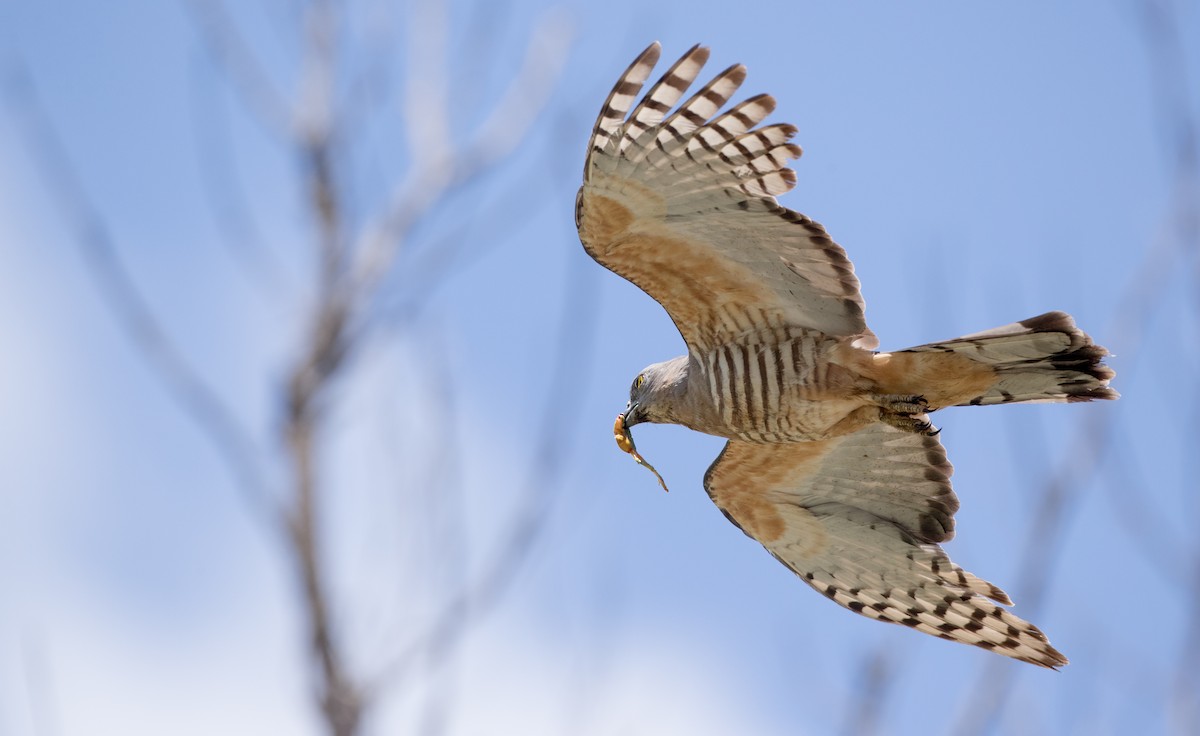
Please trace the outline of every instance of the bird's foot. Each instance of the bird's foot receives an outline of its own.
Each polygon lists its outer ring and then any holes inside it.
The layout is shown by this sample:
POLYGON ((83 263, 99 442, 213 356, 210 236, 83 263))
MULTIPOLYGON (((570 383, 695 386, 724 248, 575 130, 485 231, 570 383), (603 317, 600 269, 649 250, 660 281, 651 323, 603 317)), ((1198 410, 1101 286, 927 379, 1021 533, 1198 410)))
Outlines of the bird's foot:
POLYGON ((877 394, 872 397, 872 401, 883 409, 892 413, 904 416, 923 414, 931 410, 929 403, 925 397, 920 395, 877 394))
POLYGON ((880 421, 903 431, 928 436, 934 436, 940 433, 940 429, 936 428, 922 415, 906 415, 893 413, 880 409, 880 421))
POLYGON ((934 427, 928 419, 926 412, 928 405, 924 398, 919 396, 907 397, 886 397, 894 400, 879 408, 879 417, 882 422, 903 431, 928 436, 936 436, 941 430, 934 427))

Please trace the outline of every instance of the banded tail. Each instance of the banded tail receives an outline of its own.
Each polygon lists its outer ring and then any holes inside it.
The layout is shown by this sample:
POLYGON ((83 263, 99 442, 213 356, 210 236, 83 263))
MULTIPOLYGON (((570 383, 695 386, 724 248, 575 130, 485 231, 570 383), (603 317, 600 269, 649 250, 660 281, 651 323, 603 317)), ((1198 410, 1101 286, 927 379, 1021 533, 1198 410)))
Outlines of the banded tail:
POLYGON ((1064 312, 1054 311, 1018 322, 944 342, 921 345, 899 353, 954 353, 990 367, 995 371, 996 379, 984 392, 955 405, 988 405, 1005 403, 1076 402, 1119 398, 1119 393, 1107 385, 1116 373, 1101 361, 1110 354, 1076 326, 1072 317, 1064 312))

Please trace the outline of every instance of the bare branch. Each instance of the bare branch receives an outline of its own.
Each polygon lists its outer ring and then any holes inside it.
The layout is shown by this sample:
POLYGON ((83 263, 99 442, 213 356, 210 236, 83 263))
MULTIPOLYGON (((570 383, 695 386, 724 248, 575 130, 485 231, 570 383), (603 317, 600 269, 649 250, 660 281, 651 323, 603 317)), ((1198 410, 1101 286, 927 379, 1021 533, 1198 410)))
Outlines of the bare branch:
POLYGON ((335 34, 336 18, 328 0, 317 0, 306 8, 305 22, 306 40, 298 117, 301 134, 297 144, 305 164, 303 172, 317 238, 319 260, 317 298, 309 341, 292 368, 286 396, 287 418, 282 431, 292 468, 294 482, 292 504, 286 520, 296 572, 300 577, 312 650, 320 674, 318 699, 330 733, 336 736, 351 736, 358 732, 366 702, 349 669, 343 643, 336 636, 331 610, 331 593, 322 562, 317 458, 324 416, 321 401, 344 367, 349 346, 346 329, 349 312, 348 297, 339 289, 343 255, 341 190, 335 168, 337 138, 332 128, 336 65, 335 34))
MULTIPOLYGON (((501 103, 497 106, 472 142, 461 151, 411 171, 409 176, 396 190, 384 214, 366 227, 357 247, 352 279, 357 292, 370 294, 389 270, 413 225, 454 187, 482 175, 510 152, 528 132, 531 122, 544 106, 550 92, 561 73, 570 36, 565 20, 556 13, 541 22, 532 35, 524 64, 501 103)), ((415 109, 410 102, 410 113, 415 109)))
POLYGON ((313 652, 319 662, 322 676, 320 696, 322 711, 334 736, 350 736, 357 732, 365 704, 359 688, 353 683, 345 664, 340 643, 335 640, 330 614, 329 593, 322 571, 320 550, 318 546, 315 431, 311 415, 301 414, 290 418, 287 432, 290 452, 295 464, 297 491, 296 504, 288 518, 288 527, 304 592, 313 652))
MULTIPOLYGON (((1164 129, 1168 161, 1174 168, 1174 188, 1170 231, 1184 262, 1190 261, 1194 317, 1200 320, 1200 206, 1196 203, 1200 195, 1200 118, 1193 108, 1194 88, 1188 77, 1189 65, 1179 27, 1179 18, 1172 5, 1164 0, 1144 0, 1139 5, 1141 28, 1153 71, 1151 78, 1164 129)), ((1200 624, 1196 616, 1190 616, 1183 635, 1170 698, 1170 710, 1173 725, 1182 733, 1192 733, 1200 729, 1200 624)), ((1189 598, 1186 611, 1200 604, 1200 544, 1190 552, 1188 582, 1189 598)), ((1193 433, 1200 425, 1200 392, 1191 384, 1192 395, 1188 410, 1193 433)), ((1185 463, 1196 463, 1195 455, 1184 459, 1185 463)), ((1185 477, 1196 475, 1185 468, 1185 477)))
POLYGON ((444 0, 429 0, 413 5, 413 16, 408 24, 407 63, 404 84, 403 112, 413 170, 420 172, 449 168, 454 154, 451 142, 451 122, 449 104, 450 85, 447 71, 449 59, 447 42, 448 30, 447 10, 444 0))
POLYGON ((192 14, 203 40, 215 63, 225 71, 247 107, 255 113, 259 121, 271 131, 291 136, 293 130, 292 117, 284 98, 277 90, 237 31, 236 25, 227 14, 220 0, 185 0, 184 4, 192 14))
POLYGON ((529 171, 510 186, 480 198, 472 217, 458 222, 430 242, 406 251, 400 270, 403 275, 402 287, 395 290, 394 298, 381 305, 379 317, 385 321, 401 323, 415 319, 429 302, 435 290, 444 285, 455 275, 499 248, 529 222, 523 215, 530 200, 541 198, 543 190, 548 193, 563 182, 560 176, 546 182, 546 172, 550 170, 550 149, 546 150, 542 165, 530 167, 529 171))
MULTIPOLYGON (((1175 198, 1169 226, 1153 241, 1136 273, 1126 285, 1117 301, 1115 324, 1107 333, 1124 356, 1138 357, 1145 324, 1164 304, 1165 285, 1174 275, 1181 262, 1200 254, 1200 230, 1195 211, 1195 193, 1200 190, 1200 162, 1197 155, 1198 125, 1184 102, 1189 99, 1184 74, 1184 64, 1167 5, 1157 0, 1144 0, 1141 4, 1147 43, 1155 63, 1154 83, 1168 131, 1169 153, 1175 172, 1175 198)), ((1015 599, 1023 601, 1025 610, 1037 610, 1048 585, 1066 508, 1097 467, 1100 459, 1113 454, 1107 447, 1115 431, 1114 419, 1081 423, 1074 445, 1042 491, 1041 500, 1023 547, 1025 553, 1018 578, 1022 581, 1015 599)), ((1013 669, 994 662, 986 667, 970 703, 962 709, 955 733, 968 734, 985 733, 995 723, 1011 692, 1013 669)), ((1185 635, 1175 687, 1176 711, 1183 720, 1183 732, 1192 731, 1197 674, 1195 662, 1200 655, 1200 623, 1193 619, 1185 635)), ((1192 594, 1196 605, 1200 605, 1200 549, 1193 554, 1192 594)), ((1137 518, 1143 520, 1154 512, 1144 508, 1137 518)), ((1138 495, 1138 504, 1150 504, 1149 496, 1138 495)), ((1131 369, 1123 367, 1123 375, 1128 379, 1131 369)))
MULTIPOLYGON (((300 594, 316 694, 327 731, 336 736, 352 736, 360 731, 371 696, 355 671, 339 632, 337 590, 325 556, 328 491, 323 481, 323 455, 328 439, 330 397, 347 372, 350 357, 359 354, 372 336, 369 317, 377 307, 379 286, 388 278, 412 226, 435 209, 454 189, 487 173, 515 150, 544 106, 563 65, 568 34, 563 19, 551 15, 532 36, 521 72, 482 126, 464 144, 450 135, 448 100, 454 89, 433 68, 448 62, 443 31, 439 37, 436 24, 421 28, 435 49, 433 65, 425 58, 409 64, 411 78, 420 82, 409 89, 410 130, 421 152, 380 215, 355 233, 346 165, 353 160, 354 144, 338 127, 346 119, 335 111, 345 60, 339 55, 337 27, 345 9, 331 0, 311 0, 298 9, 303 15, 299 89, 294 104, 277 91, 220 0, 186 0, 212 58, 229 77, 239 99, 297 157, 303 204, 311 215, 316 265, 309 326, 288 369, 281 398, 280 449, 276 457, 287 471, 286 500, 279 506, 261 506, 269 498, 259 464, 260 448, 175 348, 128 272, 101 219, 85 197, 25 77, 5 85, 22 110, 51 184, 80 235, 79 240, 103 295, 125 329, 180 403, 217 445, 248 498, 284 540, 300 594)), ((455 585, 444 617, 413 651, 439 669, 476 615, 494 606, 515 579, 541 533, 554 496, 555 478, 566 471, 560 457, 569 434, 555 428, 568 418, 561 400, 547 404, 545 442, 531 464, 527 496, 486 577, 474 584, 455 585)), ((563 328, 567 347, 588 336, 587 288, 574 286, 563 328)), ((226 228, 235 242, 252 230, 230 198, 223 203, 226 228)), ((562 370, 555 391, 578 401, 583 372, 562 370)), ((225 148, 223 140, 205 139, 211 147, 225 148)), ((439 3, 426 9, 434 15, 445 12, 439 3)), ((578 357, 567 349, 563 361, 578 357)), ((209 167, 210 189, 216 171, 209 167)))
POLYGON ((258 449, 250 436, 219 397, 200 377, 179 351, 132 279, 110 235, 106 223, 87 198, 57 136, 55 126, 42 109, 33 80, 24 68, 18 66, 7 71, 4 88, 9 105, 24 122, 29 145, 66 220, 71 222, 76 233, 75 241, 87 262, 104 302, 130 341, 141 353, 172 396, 214 445, 234 476, 237 486, 252 510, 263 517, 271 515, 269 493, 257 459, 258 449))
POLYGON ((847 725, 844 732, 847 736, 869 736, 878 732, 882 713, 888 695, 895 682, 896 665, 891 644, 878 646, 873 653, 864 659, 856 695, 847 714, 847 725))
MULTIPOLYGON (((1063 459, 1042 488, 1036 507, 1030 514, 1032 521, 1020 546, 1023 553, 1015 578, 1019 581, 1012 598, 1020 603, 1024 613, 1033 614, 1042 608, 1052 577, 1062 538, 1061 532, 1075 506, 1074 502, 1097 468, 1101 457, 1106 453, 1111 435, 1111 423, 1090 419, 1079 421, 1072 446, 1062 455, 1063 459)), ((983 666, 982 673, 953 730, 958 734, 985 734, 996 724, 1000 712, 1008 700, 1017 668, 1009 661, 992 658, 983 666)))
MULTIPOLYGON (((1189 578, 1186 567, 1187 548, 1184 542, 1171 533, 1169 520, 1150 500, 1153 496, 1145 480, 1146 476, 1135 463, 1131 452, 1111 452, 1105 457, 1107 471, 1101 475, 1107 490, 1105 497, 1112 506, 1112 516, 1127 536, 1130 548, 1145 559, 1147 569, 1161 576, 1172 585, 1189 578)), ((1123 371, 1122 377, 1128 380, 1128 372, 1123 371)))
POLYGON ((545 16, 533 33, 522 67, 490 115, 481 125, 472 143, 466 149, 466 159, 476 161, 477 169, 485 169, 509 155, 521 142, 546 103, 560 76, 573 36, 573 28, 564 10, 553 10, 545 16))
POLYGON ((565 423, 577 413, 572 410, 582 399, 582 388, 590 382, 590 351, 593 347, 596 313, 589 306, 594 300, 594 280, 583 270, 587 264, 579 259, 572 259, 566 281, 565 302, 557 345, 558 361, 551 373, 552 379, 528 474, 523 486, 524 501, 507 528, 507 534, 496 550, 484 557, 490 563, 467 586, 450 597, 428 628, 415 636, 405 650, 371 679, 374 691, 393 686, 412 673, 420 662, 438 663, 446 661, 468 627, 500 603, 546 528, 546 522, 557 498, 553 490, 563 485, 563 477, 569 468, 567 443, 572 435, 565 423))
POLYGON ((193 86, 194 114, 197 119, 196 130, 197 159, 208 202, 219 230, 223 233, 222 241, 234 261, 263 297, 277 296, 285 286, 286 274, 277 258, 265 245, 234 165, 232 141, 215 95, 208 94, 197 73, 193 86))

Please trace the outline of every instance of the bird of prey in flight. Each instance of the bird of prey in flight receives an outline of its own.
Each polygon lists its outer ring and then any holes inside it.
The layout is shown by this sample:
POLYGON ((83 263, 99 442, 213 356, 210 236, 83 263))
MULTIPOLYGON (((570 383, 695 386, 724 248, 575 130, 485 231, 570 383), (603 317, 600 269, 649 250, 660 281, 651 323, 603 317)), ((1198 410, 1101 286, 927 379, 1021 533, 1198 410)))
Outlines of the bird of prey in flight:
POLYGON ((1038 402, 1075 402, 1118 398, 1108 383, 1115 373, 1101 362, 1107 354, 1063 312, 1053 312, 960 338, 891 352, 876 352, 878 341, 865 322, 860 286, 845 252, 817 222, 776 202, 797 180, 787 163, 801 154, 791 124, 761 124, 776 106, 770 95, 755 95, 722 111, 746 77, 745 66, 730 66, 681 103, 710 55, 707 47, 693 46, 637 101, 662 49, 654 42, 627 68, 605 102, 590 138, 575 217, 583 248, 600 264, 636 284, 665 308, 684 339, 687 354, 646 367, 633 381, 628 405, 613 427, 618 444, 643 464, 628 429, 642 422, 673 423, 729 440, 704 477, 705 490, 727 518, 820 593, 856 613, 1050 668, 1068 662, 1037 627, 1011 613, 1005 592, 954 564, 938 544, 952 538, 958 500, 950 485, 952 469, 928 414, 946 407, 1038 402))

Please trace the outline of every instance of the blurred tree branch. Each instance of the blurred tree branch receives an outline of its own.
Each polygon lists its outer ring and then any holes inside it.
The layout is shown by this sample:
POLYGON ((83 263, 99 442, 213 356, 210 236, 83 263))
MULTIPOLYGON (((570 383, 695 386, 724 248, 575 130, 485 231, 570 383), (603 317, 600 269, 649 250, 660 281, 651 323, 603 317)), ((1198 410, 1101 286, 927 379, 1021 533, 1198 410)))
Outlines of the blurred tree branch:
POLYGON ((133 279, 112 239, 106 222, 89 200, 65 154, 53 121, 45 114, 29 71, 20 65, 13 65, 6 74, 5 91, 9 106, 24 123, 31 150, 66 219, 76 232, 76 240, 105 301, 130 339, 162 381, 172 397, 208 436, 230 469, 248 505, 258 514, 270 516, 269 496, 259 459, 260 450, 226 404, 185 359, 133 279))
POLYGON ((273 133, 291 132, 292 116, 282 95, 268 77, 239 33, 220 0, 184 0, 184 4, 191 13, 207 49, 239 93, 245 105, 254 112, 258 120, 273 133))
MULTIPOLYGON (((1122 369, 1122 376, 1128 381, 1152 317, 1166 305, 1167 286, 1191 260, 1195 282, 1191 291, 1200 296, 1200 168, 1197 155, 1200 132, 1191 108, 1185 61, 1169 0, 1140 0, 1135 6, 1151 61, 1151 77, 1166 135, 1168 160, 1174 170, 1172 202, 1165 237, 1155 239, 1116 301, 1114 324, 1102 334, 1118 354, 1131 358, 1122 369)), ((1081 493, 1105 458, 1121 456, 1122 449, 1111 444, 1119 437, 1118 416, 1114 413, 1080 421, 1073 444, 1043 485, 1022 550, 1015 598, 1026 612, 1036 613, 1041 607, 1052 581, 1062 531, 1081 493)), ((1008 703, 1017 670, 1008 663, 993 661, 985 664, 972 698, 963 706, 953 732, 960 734, 984 734, 994 729, 1008 703)), ((1200 622, 1192 615, 1185 635, 1172 699, 1179 733, 1194 733, 1200 725, 1196 694, 1200 689, 1200 622)), ((1193 597, 1192 607, 1200 606, 1200 546, 1190 552, 1166 548, 1162 554, 1191 556, 1193 573, 1187 582, 1193 597)), ((1149 494, 1135 494, 1129 504, 1130 488, 1109 483, 1110 496, 1121 496, 1120 506, 1153 504, 1149 494)), ((1119 520, 1124 529, 1159 516, 1152 508, 1139 508, 1138 513, 1119 520)), ((1200 426, 1200 394, 1189 384, 1193 423, 1200 426)), ((1154 529, 1151 545, 1170 544, 1160 529, 1154 529)), ((1195 312, 1200 318, 1200 301, 1195 312)))
POLYGON ((880 732, 880 722, 887 698, 895 684, 897 671, 893 645, 889 643, 875 648, 872 653, 863 658, 856 694, 847 713, 846 724, 843 733, 847 736, 869 736, 880 732))
POLYGON ((221 232, 220 241, 227 247, 232 259, 244 272, 248 281, 267 302, 279 298, 286 287, 290 296, 295 294, 295 284, 289 282, 277 254, 267 249, 262 232, 253 215, 254 210, 246 205, 248 199, 234 166, 232 132, 227 129, 224 110, 219 96, 212 90, 206 69, 197 69, 193 90, 193 109, 195 118, 197 158, 207 199, 212 209, 213 218, 221 232))
POLYGON ((394 685, 413 673, 420 662, 443 663, 474 617, 482 615, 498 604, 540 538, 555 498, 554 489, 560 486, 568 469, 566 446, 569 435, 564 421, 571 415, 561 410, 562 402, 588 380, 587 370, 569 370, 566 363, 570 361, 586 367, 592 363, 587 358, 588 336, 594 332, 595 312, 586 307, 596 298, 591 286, 594 282, 583 270, 586 264, 574 267, 563 296, 566 302, 558 339, 560 362, 550 374, 551 382, 525 482, 525 499, 497 550, 490 557, 486 570, 451 596, 429 629, 417 635, 407 647, 372 679, 380 688, 394 685))
MULTIPOLYGON (((354 159, 356 139, 344 129, 338 90, 357 89, 342 31, 348 7, 330 0, 310 0, 300 6, 298 81, 294 100, 287 99, 220 0, 186 0, 185 4, 210 55, 248 112, 298 162, 299 186, 314 242, 308 326, 285 374, 278 431, 282 457, 260 448, 227 404, 182 355, 124 265, 104 219, 88 199, 38 99, 31 75, 21 68, 8 75, 4 86, 11 106, 22 113, 35 154, 59 204, 70 219, 101 293, 120 325, 178 403, 216 446, 251 507, 282 537, 300 588, 320 711, 329 734, 348 736, 360 732, 365 712, 384 687, 365 676, 350 655, 339 613, 344 606, 328 566, 328 505, 334 501, 324 467, 335 388, 346 381, 352 360, 375 338, 381 291, 393 290, 398 256, 418 224, 437 211, 456 188, 482 179, 509 159, 544 109, 564 65, 570 33, 563 16, 551 12, 531 33, 524 61, 497 103, 479 115, 482 122, 464 141, 452 132, 450 58, 445 8, 439 1, 418 4, 410 26, 402 115, 409 138, 410 161, 383 207, 357 221, 349 167, 354 159), (278 466, 279 488, 271 489, 265 467, 278 466)), ((491 607, 515 578, 546 517, 566 431, 543 433, 550 445, 536 448, 526 499, 485 576, 455 592, 425 640, 412 645, 428 655, 443 656, 477 616, 491 607)), ((576 296, 564 315, 565 345, 588 340, 587 311, 576 296)), ((551 428, 565 418, 562 402, 549 402, 545 424, 551 428)), ((249 211, 236 203, 237 193, 227 192, 226 214, 249 211)), ((446 277, 449 271, 428 269, 430 278, 446 277)), ((578 389, 556 384, 558 397, 578 389)), ((427 277, 419 283, 423 295, 432 287, 427 277)), ((356 104, 354 114, 369 112, 356 104)))
MULTIPOLYGON (((1188 79, 1188 62, 1184 44, 1187 38, 1180 33, 1180 13, 1169 0, 1143 0, 1138 5, 1140 26, 1151 62, 1152 80, 1165 132, 1166 156, 1173 169, 1173 186, 1169 236, 1175 243, 1181 272, 1191 278, 1189 290, 1194 321, 1200 321, 1200 112, 1192 108, 1194 81, 1188 79)), ((1200 733, 1200 622, 1193 613, 1200 604, 1200 543, 1193 542, 1192 550, 1179 550, 1187 568, 1179 578, 1187 587, 1186 609, 1193 614, 1187 616, 1170 696, 1171 723, 1179 733, 1200 733)), ((1180 399, 1187 413, 1180 423, 1182 431, 1193 434, 1200 429, 1200 390, 1192 381, 1182 384, 1191 395, 1180 399)), ((1195 454, 1184 454, 1183 477, 1196 477, 1198 471, 1195 454)), ((1200 508, 1193 500, 1191 507, 1182 511, 1193 517, 1200 508)))

